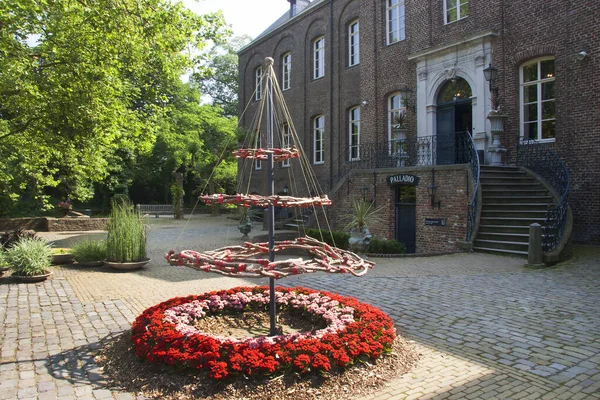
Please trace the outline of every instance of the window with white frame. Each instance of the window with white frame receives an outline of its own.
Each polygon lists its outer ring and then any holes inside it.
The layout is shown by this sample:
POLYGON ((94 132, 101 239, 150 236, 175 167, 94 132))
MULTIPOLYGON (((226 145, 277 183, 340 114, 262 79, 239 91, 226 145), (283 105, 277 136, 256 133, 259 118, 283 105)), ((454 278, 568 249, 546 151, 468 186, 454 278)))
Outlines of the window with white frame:
POLYGON ((291 85, 291 63, 292 59, 290 51, 282 56, 282 90, 286 90, 290 89, 291 85))
POLYGON ((323 164, 324 162, 324 116, 323 115, 313 118, 313 164, 323 164))
POLYGON ((262 87, 263 75, 263 71, 262 67, 259 67, 255 69, 255 100, 260 100, 262 97, 262 87))
POLYGON ((359 22, 360 21, 356 20, 349 25, 349 39, 348 43, 349 47, 349 66, 354 66, 360 63, 360 54, 359 31, 359 22))
POLYGON ((325 74, 325 37, 320 37, 313 42, 313 47, 314 51, 313 58, 313 78, 316 79, 323 77, 325 74))
POLYGON ((355 107, 350 110, 349 115, 349 161, 360 159, 360 107, 355 107))
MULTIPOLYGON (((256 148, 259 149, 262 147, 262 140, 261 133, 259 132, 257 132, 256 143, 256 148)), ((255 170, 261 170, 262 168, 262 160, 257 158, 256 160, 255 158, 255 170)))
POLYGON ((555 138, 556 111, 555 106, 555 62, 554 58, 545 58, 523 64, 520 70, 520 84, 521 88, 520 92, 521 108, 521 134, 524 139, 553 141, 555 138))
MULTIPOLYGON (((290 125, 286 123, 281 128, 281 136, 282 148, 290 148, 291 146, 291 130, 290 125)), ((281 164, 282 167, 289 167, 290 165, 290 160, 289 158, 282 161, 281 164)))
POLYGON ((447 24, 464 18, 468 16, 469 12, 469 7, 468 0, 444 0, 444 4, 445 22, 447 24))
POLYGON ((387 43, 388 45, 405 39, 405 7, 404 0, 387 0, 387 7, 386 11, 387 15, 386 22, 387 20, 387 43))
POLYGON ((401 94, 398 92, 391 95, 388 100, 388 126, 389 136, 390 140, 393 139, 392 131, 395 129, 404 129, 406 126, 406 109, 403 102, 401 94))

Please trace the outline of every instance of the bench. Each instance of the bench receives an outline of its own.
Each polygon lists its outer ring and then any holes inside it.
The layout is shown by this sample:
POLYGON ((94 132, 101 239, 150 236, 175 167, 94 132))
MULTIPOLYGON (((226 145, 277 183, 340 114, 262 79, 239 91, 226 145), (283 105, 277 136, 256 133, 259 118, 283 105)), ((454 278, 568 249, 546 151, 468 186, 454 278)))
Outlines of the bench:
POLYGON ((137 209, 142 215, 147 214, 154 214, 157 219, 161 214, 174 214, 173 204, 137 204, 136 207, 137 209))

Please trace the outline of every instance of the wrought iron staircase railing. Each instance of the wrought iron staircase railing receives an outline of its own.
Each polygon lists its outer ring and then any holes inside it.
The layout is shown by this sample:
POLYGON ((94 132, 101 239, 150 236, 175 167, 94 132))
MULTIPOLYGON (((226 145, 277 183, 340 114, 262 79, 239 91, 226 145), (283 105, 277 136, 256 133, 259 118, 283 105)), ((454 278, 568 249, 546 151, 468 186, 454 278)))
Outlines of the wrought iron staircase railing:
POLYGON ((477 218, 478 198, 480 175, 480 163, 473 139, 468 131, 464 141, 469 151, 464 153, 466 153, 470 155, 468 162, 471 173, 471 178, 473 182, 473 187, 472 198, 468 205, 466 241, 469 242, 473 240, 473 235, 476 225, 477 218))
POLYGON ((552 188, 559 198, 556 205, 550 205, 546 213, 542 239, 542 252, 549 253, 555 250, 562 240, 567 223, 568 211, 568 198, 570 186, 570 179, 568 171, 564 163, 556 153, 551 149, 549 145, 532 140, 524 140, 522 138, 517 147, 517 165, 527 168, 532 171, 540 177, 552 188))

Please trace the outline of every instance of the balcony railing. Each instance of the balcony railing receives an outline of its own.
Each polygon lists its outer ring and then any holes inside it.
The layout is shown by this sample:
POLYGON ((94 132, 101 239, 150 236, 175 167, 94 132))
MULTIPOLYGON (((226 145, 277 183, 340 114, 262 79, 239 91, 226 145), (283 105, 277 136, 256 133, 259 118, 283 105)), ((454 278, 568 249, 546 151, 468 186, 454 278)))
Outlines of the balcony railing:
MULTIPOLYGON (((470 163, 473 158, 474 150, 469 132, 458 132, 443 139, 437 136, 413 137, 375 143, 363 143, 350 149, 349 146, 342 154, 334 164, 333 180, 333 184, 341 180, 353 170, 364 169, 398 168, 405 167, 459 164, 470 163)), ((324 179, 319 180, 324 184, 324 179)))

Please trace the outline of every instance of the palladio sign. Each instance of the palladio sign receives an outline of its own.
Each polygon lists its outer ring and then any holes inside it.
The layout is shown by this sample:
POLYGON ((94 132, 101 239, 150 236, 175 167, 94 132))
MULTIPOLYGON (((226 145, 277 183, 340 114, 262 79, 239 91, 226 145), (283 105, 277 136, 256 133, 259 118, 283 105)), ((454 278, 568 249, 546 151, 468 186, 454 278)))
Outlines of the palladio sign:
POLYGON ((398 185, 403 184, 401 185, 417 186, 419 182, 419 177, 414 175, 406 174, 398 174, 396 175, 388 176, 387 179, 389 185, 398 185))

